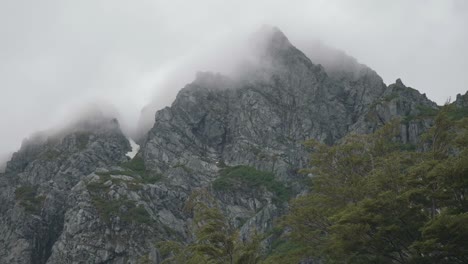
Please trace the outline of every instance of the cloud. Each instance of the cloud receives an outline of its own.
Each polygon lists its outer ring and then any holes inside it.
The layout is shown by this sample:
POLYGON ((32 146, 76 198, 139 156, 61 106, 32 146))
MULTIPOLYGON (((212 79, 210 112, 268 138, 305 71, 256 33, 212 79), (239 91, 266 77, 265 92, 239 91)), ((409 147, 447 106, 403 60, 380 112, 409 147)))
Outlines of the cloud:
POLYGON ((420 90, 439 103, 467 90, 468 48, 468 3, 462 0, 419 0, 411 1, 333 0, 223 1, 211 0, 189 1, 175 0, 171 1, 85 0, 81 1, 63 0, 14 0, 0 3, 0 110, 0 154, 16 150, 23 139, 35 131, 59 126, 66 120, 74 117, 73 113, 84 104, 98 100, 104 101, 117 107, 123 128, 130 132, 138 121, 141 109, 152 101, 154 109, 170 104, 179 89, 194 78, 196 71, 228 72, 233 61, 237 58, 236 52, 225 53, 238 44, 242 37, 256 30, 263 24, 275 25, 282 29, 294 45, 306 52, 317 38, 327 45, 343 50, 378 72, 388 84, 401 77, 405 83, 420 90))

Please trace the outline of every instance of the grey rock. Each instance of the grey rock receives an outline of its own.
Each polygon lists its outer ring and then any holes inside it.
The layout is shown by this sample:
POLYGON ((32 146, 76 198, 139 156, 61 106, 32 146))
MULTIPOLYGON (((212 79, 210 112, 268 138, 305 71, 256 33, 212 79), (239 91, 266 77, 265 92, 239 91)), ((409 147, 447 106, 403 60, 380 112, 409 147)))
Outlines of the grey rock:
MULTIPOLYGON (((132 162, 143 162, 145 169, 128 167, 126 154, 131 147, 114 119, 92 118, 51 136, 40 133, 26 142, 8 163, 4 174, 0 174, 0 263, 161 263, 157 243, 166 240, 189 242, 192 237, 191 214, 184 209, 186 201, 193 191, 202 188, 209 190, 232 224, 240 229, 242 238, 247 238, 255 232, 269 232, 276 219, 287 211, 287 202, 278 200, 276 194, 264 187, 252 189, 237 187, 221 191, 213 188, 212 183, 219 178, 225 166, 245 165, 275 174, 275 180, 290 189, 295 196, 306 191, 301 181, 308 176, 299 174, 298 170, 308 165, 308 155, 302 143, 311 139, 333 145, 351 133, 371 133, 395 118, 401 118, 401 132, 397 139, 405 143, 417 144, 420 135, 432 125, 432 113, 438 109, 437 105, 415 90, 404 85, 400 80, 387 87, 373 70, 342 54, 329 53, 345 63, 340 67, 314 58, 310 59, 290 43, 286 36, 276 28, 265 27, 256 36, 257 57, 243 65, 239 75, 228 77, 218 73, 200 72, 194 81, 183 88, 172 105, 157 112, 154 125, 139 141, 141 149, 132 162)), ((465 104, 462 97, 456 101, 461 105, 465 104)))
POLYGON ((468 108, 468 92, 463 95, 459 94, 457 94, 456 99, 457 100, 453 103, 459 108, 468 108))
POLYGON ((51 254, 51 248, 62 231, 65 212, 68 206, 66 202, 68 193, 83 177, 101 166, 107 166, 120 163, 127 160, 125 154, 129 149, 128 142, 120 130, 116 120, 103 119, 98 126, 80 126, 75 130, 71 130, 64 134, 60 133, 49 136, 44 135, 38 135, 25 142, 19 151, 15 153, 7 165, 6 173, 0 177, 4 182, 0 188, 0 202, 1 206, 0 223, 0 263, 45 263, 51 254))
POLYGON ((383 95, 373 102, 370 106, 359 118, 356 123, 351 126, 352 133, 370 133, 374 132, 379 128, 392 120, 397 118, 401 120, 399 139, 402 143, 416 145, 419 143, 421 134, 428 130, 433 125, 433 118, 439 107, 433 102, 427 98, 425 94, 420 94, 417 90, 405 86, 400 79, 397 79, 395 84, 390 85, 386 90, 383 95))

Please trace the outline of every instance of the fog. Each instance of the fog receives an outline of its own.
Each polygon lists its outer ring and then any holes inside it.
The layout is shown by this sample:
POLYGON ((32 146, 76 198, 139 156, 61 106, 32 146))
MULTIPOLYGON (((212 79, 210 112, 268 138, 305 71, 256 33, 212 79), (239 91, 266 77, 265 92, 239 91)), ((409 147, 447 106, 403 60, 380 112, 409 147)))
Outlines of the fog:
POLYGON ((0 131, 0 158, 18 149, 23 139, 37 131, 59 127, 73 119, 89 104, 114 106, 121 125, 131 135, 139 120, 141 111, 146 105, 146 116, 152 117, 155 110, 170 104, 180 88, 193 79, 197 71, 229 72, 237 60, 245 54, 238 48, 248 36, 262 25, 267 24, 279 27, 295 46, 307 53, 317 49, 316 41, 345 52, 373 69, 389 84, 401 77, 404 83, 421 91, 440 104, 459 93, 465 93, 468 88, 468 29, 468 2, 463 0, 400 0, 386 1, 360 0, 243 1, 212 1, 91 0, 74 1, 70 0, 8 0, 0 2, 0 131))

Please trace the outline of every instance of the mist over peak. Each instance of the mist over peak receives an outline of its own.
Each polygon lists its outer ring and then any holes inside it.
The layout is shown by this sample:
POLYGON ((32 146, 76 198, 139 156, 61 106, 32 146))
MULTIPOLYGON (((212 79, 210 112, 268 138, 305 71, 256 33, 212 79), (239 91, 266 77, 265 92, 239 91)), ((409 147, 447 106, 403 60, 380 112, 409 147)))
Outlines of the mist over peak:
MULTIPOLYGON (((75 133, 109 133, 120 132, 120 127, 118 119, 118 112, 112 105, 102 102, 96 102, 87 104, 73 112, 66 118, 62 121, 62 125, 44 130, 35 132, 23 139, 19 151, 28 153, 27 152, 33 151, 38 147, 45 144, 57 142, 61 140, 65 137, 75 133)), ((13 154, 0 156, 0 162, 4 170, 6 163, 11 159, 13 154)))
POLYGON ((97 101, 95 102, 85 104, 77 108, 66 115, 57 127, 54 127, 39 133, 47 135, 51 135, 55 137, 59 137, 69 133, 80 132, 103 132, 113 130, 120 129, 120 125, 119 121, 120 115, 116 107, 103 101, 97 101))
POLYGON ((290 48, 292 45, 289 40, 286 36, 278 27, 269 25, 263 25, 259 30, 252 34, 251 40, 260 52, 261 53, 265 51, 273 52, 290 48))
POLYGON ((197 72, 195 79, 192 84, 194 84, 209 88, 227 89, 231 88, 232 82, 233 80, 227 76, 220 73, 207 72, 203 72, 199 71, 201 72, 197 72))
POLYGON ((303 45, 302 49, 311 60, 313 63, 322 65, 329 76, 339 79, 342 78, 351 78, 355 80, 364 75, 370 71, 375 72, 367 66, 361 63, 355 58, 349 55, 345 52, 336 48, 332 47, 317 39, 312 39, 303 45))
POLYGON ((297 55, 303 59, 308 60, 305 55, 294 47, 283 32, 278 27, 263 25, 256 30, 224 36, 229 41, 216 41, 197 55, 186 61, 186 63, 174 68, 161 85, 165 87, 166 92, 160 96, 156 95, 152 102, 143 107, 140 114, 137 126, 132 135, 137 139, 141 139, 144 135, 154 124, 154 113, 172 102, 162 103, 163 97, 175 99, 177 92, 188 84, 192 83, 211 87, 215 85, 219 88, 226 89, 232 87, 235 82, 248 82, 261 80, 268 81, 271 77, 273 72, 288 70, 284 62, 297 55))
MULTIPOLYGON (((274 82, 274 76, 287 76, 292 72, 299 72, 303 70, 303 66, 310 68, 320 76, 326 73, 333 78, 347 82, 345 88, 352 89, 352 83, 362 78, 370 78, 376 87, 381 87, 383 83, 382 79, 371 69, 360 63, 354 58, 347 55, 342 51, 331 48, 320 42, 310 42, 314 45, 307 45, 307 52, 305 53, 294 46, 287 37, 277 26, 263 25, 257 30, 241 36, 237 36, 236 40, 228 45, 220 45, 211 53, 204 53, 205 57, 199 59, 209 61, 213 56, 218 59, 227 58, 222 67, 217 64, 205 63, 196 63, 196 65, 204 65, 206 70, 187 68, 197 74, 178 87, 170 87, 174 93, 188 84, 193 84, 221 89, 235 87, 238 82, 253 83, 260 82, 269 83, 274 82)), ((154 124, 154 115, 156 111, 163 108, 161 104, 151 103, 142 109, 134 136, 137 140, 142 138, 145 134, 154 124)), ((368 80, 360 80, 366 82, 368 80)))
POLYGON ((72 118, 67 126, 62 130, 69 131, 101 131, 119 129, 120 125, 118 119, 120 115, 117 110, 114 106, 110 104, 106 104, 102 102, 94 102, 96 103, 89 104, 85 106, 78 112, 77 116, 73 117, 72 118))
POLYGON ((234 66, 239 59, 248 56, 248 48, 240 48, 250 34, 262 25, 276 25, 263 27, 264 34, 278 38, 277 44, 288 44, 287 40, 307 55, 314 64, 321 64, 331 77, 348 80, 350 75, 354 75, 357 82, 361 76, 373 76, 371 68, 362 68, 358 64, 363 62, 378 72, 388 84, 400 76, 409 84, 423 91, 440 103, 445 102, 448 96, 465 92, 468 77, 464 73, 468 61, 464 47, 468 45, 466 4, 434 1, 422 4, 418 1, 409 3, 399 0, 384 4, 365 1, 358 5, 347 1, 335 0, 317 3, 308 1, 280 2, 257 1, 253 2, 223 2, 203 1, 191 4, 187 3, 181 9, 179 3, 160 1, 129 2, 104 0, 98 4, 91 1, 61 2, 45 0, 44 2, 25 5, 22 1, 0 3, 0 24, 4 33, 0 46, 0 86, 2 90, 0 123, 7 127, 0 137, 0 152, 11 152, 18 148, 22 139, 37 130, 42 130, 63 124, 63 114, 73 111, 75 105, 104 98, 116 106, 120 113, 118 120, 127 134, 134 134, 142 110, 152 121, 155 111, 171 104, 179 90, 194 80, 196 71, 210 71, 229 76, 238 71, 234 66), (359 59, 358 63, 331 54, 310 44, 312 39, 318 39, 330 47, 335 47, 359 59), (421 30, 428 25, 436 25, 430 30, 421 30))
POLYGON ((104 0, 61 1, 0 1, 0 125, 0 263, 46 264, 84 263, 247 262, 285 263, 356 261, 408 262, 461 261, 468 253, 463 234, 457 227, 467 221, 464 185, 451 180, 465 174, 468 149, 462 146, 467 136, 468 92, 444 108, 433 102, 466 90, 468 3, 461 0, 372 1, 368 0, 212 1, 143 1, 104 0), (346 228, 351 224, 367 227, 372 217, 371 235, 362 236, 362 228, 346 228), (443 183, 436 189, 425 181, 443 183), (223 245, 209 237, 223 237, 223 245), (447 234, 456 238, 445 242, 447 234))
POLYGON ((6 172, 5 171, 7 163, 11 158, 13 154, 14 153, 4 153, 0 154, 0 173, 6 172))

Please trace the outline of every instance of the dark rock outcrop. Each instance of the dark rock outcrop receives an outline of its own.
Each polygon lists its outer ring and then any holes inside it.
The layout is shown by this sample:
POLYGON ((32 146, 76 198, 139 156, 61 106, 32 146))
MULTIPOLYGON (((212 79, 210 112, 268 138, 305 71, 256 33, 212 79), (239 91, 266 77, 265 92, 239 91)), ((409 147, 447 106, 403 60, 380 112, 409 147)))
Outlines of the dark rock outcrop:
POLYGON ((24 142, 20 150, 15 153, 7 165, 5 174, 1 175, 2 181, 0 193, 0 263, 46 263, 51 253, 52 247, 60 235, 64 224, 64 216, 68 206, 67 200, 70 190, 85 176, 102 166, 110 166, 127 160, 125 153, 129 151, 129 143, 120 130, 116 119, 99 119, 99 125, 86 122, 62 132, 49 136, 39 134, 24 142))
MULTIPOLYGON (((246 237, 254 230, 265 232, 271 230, 274 220, 287 209, 286 194, 294 195, 305 189, 300 182, 305 176, 298 174, 298 170, 307 166, 308 155, 303 146, 304 141, 313 139, 332 145, 350 133, 370 133, 397 117, 401 120, 400 140, 404 143, 416 144, 420 135, 431 126, 433 115, 438 107, 419 92, 404 85, 400 80, 387 87, 373 70, 342 54, 338 57, 350 63, 351 67, 335 67, 331 64, 320 65, 292 45, 284 34, 276 28, 264 27, 255 37, 255 57, 243 65, 238 76, 229 77, 213 73, 199 73, 196 79, 181 90, 172 105, 157 112, 154 126, 141 141, 141 150, 131 161, 124 155, 131 150, 128 141, 121 132, 116 121, 111 119, 92 119, 52 136, 40 135, 24 143, 8 164, 5 173, 0 175, 0 263, 137 263, 142 262, 159 263, 161 259, 156 243, 168 239, 186 241, 191 239, 191 214, 184 210, 184 204, 194 189, 204 188, 214 196, 232 223, 241 230, 241 236, 246 237), (221 190, 214 185, 226 176, 226 169, 238 166, 243 164, 245 171, 274 177, 275 190, 262 185, 249 189, 247 184, 227 185, 221 190)), ((464 104, 461 98, 457 102, 464 104)))
POLYGON ((418 144, 420 135, 426 131, 433 123, 433 118, 439 108, 435 103, 428 99, 425 94, 420 94, 417 90, 405 86, 400 79, 397 79, 395 84, 391 84, 379 98, 375 100, 359 118, 357 122, 352 126, 351 131, 354 133, 370 133, 374 132, 380 127, 389 122, 393 119, 397 118, 401 120, 399 139, 402 143, 415 145, 418 144))

